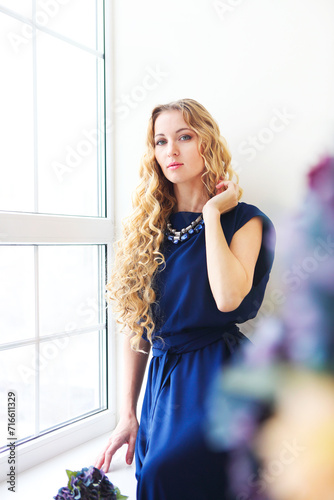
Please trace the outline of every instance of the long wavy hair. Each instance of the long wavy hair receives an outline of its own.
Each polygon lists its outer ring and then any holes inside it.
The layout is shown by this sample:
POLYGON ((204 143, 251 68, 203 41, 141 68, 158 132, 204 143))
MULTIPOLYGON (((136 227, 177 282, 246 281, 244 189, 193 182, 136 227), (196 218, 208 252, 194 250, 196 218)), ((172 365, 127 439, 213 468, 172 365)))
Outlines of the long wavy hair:
MULTIPOLYGON (((163 269, 165 262, 161 249, 168 219, 176 206, 176 200, 171 182, 165 178, 155 156, 154 128, 157 117, 165 111, 177 110, 181 112, 184 120, 190 128, 197 134, 199 151, 204 161, 202 180, 209 198, 215 196, 215 187, 221 179, 240 181, 231 166, 231 156, 225 139, 221 135, 218 125, 204 106, 192 99, 183 99, 157 106, 153 109, 148 126, 146 142, 146 150, 142 157, 140 165, 140 182, 132 197, 133 212, 123 222, 123 236, 115 245, 115 259, 110 279, 106 286, 106 298, 109 305, 113 301, 113 310, 116 314, 117 322, 122 325, 122 330, 126 329, 131 332, 130 342, 132 349, 138 351, 140 340, 144 332, 151 344, 155 325, 150 308, 156 299, 153 283, 154 277, 159 270, 163 269)), ((243 192, 239 189, 239 200, 243 192)))

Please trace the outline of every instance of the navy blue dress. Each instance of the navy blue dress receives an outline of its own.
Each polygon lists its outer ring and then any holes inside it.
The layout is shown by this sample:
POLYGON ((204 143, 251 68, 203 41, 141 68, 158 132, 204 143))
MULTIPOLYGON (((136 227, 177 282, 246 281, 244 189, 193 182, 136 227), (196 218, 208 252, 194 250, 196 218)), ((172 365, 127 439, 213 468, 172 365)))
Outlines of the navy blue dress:
MULTIPOLYGON (((186 241, 175 244, 166 240, 162 249, 166 262, 165 268, 156 275, 154 285, 157 295, 157 301, 153 309, 156 328, 153 337, 153 356, 150 363, 135 452, 137 487, 137 500, 230 500, 234 497, 229 491, 226 462, 227 454, 209 449, 205 436, 205 401, 210 387, 218 373, 232 360, 233 354, 243 342, 249 342, 236 325, 255 317, 262 302, 273 261, 275 233, 272 223, 268 217, 255 206, 240 201, 236 208, 221 216, 221 223, 228 245, 236 232, 253 217, 260 216, 263 223, 262 243, 255 269, 252 289, 237 309, 227 313, 219 311, 214 300, 208 281, 205 246, 205 228, 189 237, 186 241)), ((200 213, 178 212, 171 216, 172 227, 181 229, 197 218, 200 213)))

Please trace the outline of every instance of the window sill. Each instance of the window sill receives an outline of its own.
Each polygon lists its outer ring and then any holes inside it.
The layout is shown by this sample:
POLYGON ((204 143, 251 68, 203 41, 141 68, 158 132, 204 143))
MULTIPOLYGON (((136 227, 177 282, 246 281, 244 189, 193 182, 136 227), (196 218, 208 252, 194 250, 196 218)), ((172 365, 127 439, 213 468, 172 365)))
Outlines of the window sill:
MULTIPOLYGON (((25 500, 32 497, 36 500, 52 499, 57 493, 60 488, 67 485, 67 480, 66 469, 73 470, 80 470, 84 467, 88 467, 94 464, 94 461, 99 452, 105 445, 110 434, 109 433, 93 439, 79 446, 57 456, 39 465, 22 472, 16 476, 15 500, 25 500)), ((126 446, 123 446, 115 455, 109 471, 107 475, 110 481, 118 487, 123 495, 127 495, 129 500, 135 500, 136 494, 135 464, 129 465, 125 464, 125 458, 126 446)), ((0 498, 8 498, 9 493, 8 488, 10 485, 5 482, 0 483, 0 498)))

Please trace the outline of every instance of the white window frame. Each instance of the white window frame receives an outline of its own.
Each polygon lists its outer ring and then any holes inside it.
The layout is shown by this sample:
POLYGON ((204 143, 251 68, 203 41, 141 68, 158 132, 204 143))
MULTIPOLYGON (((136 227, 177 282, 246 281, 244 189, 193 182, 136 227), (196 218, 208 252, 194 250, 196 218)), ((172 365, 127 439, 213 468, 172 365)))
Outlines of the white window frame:
MULTIPOLYGON (((114 136, 113 127, 108 126, 105 131, 106 157, 106 196, 107 212, 105 218, 95 217, 62 216, 52 215, 0 211, 0 245, 59 244, 106 244, 107 262, 106 268, 108 276, 112 259, 114 236, 114 173, 113 166, 114 136)), ((107 391, 108 408, 97 413, 18 445, 16 450, 17 454, 17 472, 19 473, 89 440, 108 432, 115 427, 117 411, 117 381, 115 323, 108 307, 106 312, 107 330, 107 391)), ((112 28, 113 20, 113 0, 105 0, 105 104, 107 123, 112 121, 113 71, 113 32, 112 28)), ((9 451, 0 454, 0 481, 5 481, 8 470, 9 451)), ((19 420, 16 427, 19 428, 19 420)))

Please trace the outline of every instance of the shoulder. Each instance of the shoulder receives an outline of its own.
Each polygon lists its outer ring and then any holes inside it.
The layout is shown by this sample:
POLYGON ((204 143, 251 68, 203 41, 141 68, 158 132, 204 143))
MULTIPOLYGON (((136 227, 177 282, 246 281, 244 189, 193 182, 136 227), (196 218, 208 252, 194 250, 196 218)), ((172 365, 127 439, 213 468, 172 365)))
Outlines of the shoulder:
POLYGON ((266 216, 262 210, 261 210, 256 206, 255 205, 244 202, 238 202, 238 204, 235 208, 236 212, 236 219, 241 222, 245 220, 249 220, 254 217, 257 216, 266 216))
POLYGON ((255 217, 260 217, 262 221, 263 226, 267 229, 271 228, 271 230, 275 230, 273 224, 269 217, 260 209, 257 206, 243 202, 239 202, 235 209, 235 225, 234 230, 235 232, 248 222, 255 217))
POLYGON ((230 242, 234 234, 248 222, 255 217, 261 217, 263 229, 266 234, 269 231, 274 234, 275 232, 274 227, 271 221, 267 215, 255 205, 244 202, 238 202, 238 205, 234 209, 229 212, 222 214, 221 219, 221 223, 226 237, 228 242, 230 242))

